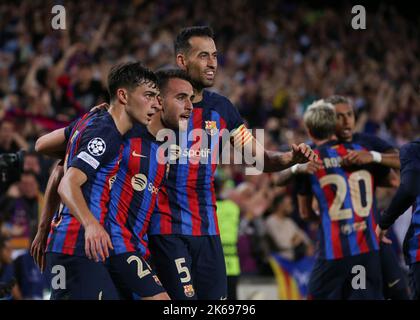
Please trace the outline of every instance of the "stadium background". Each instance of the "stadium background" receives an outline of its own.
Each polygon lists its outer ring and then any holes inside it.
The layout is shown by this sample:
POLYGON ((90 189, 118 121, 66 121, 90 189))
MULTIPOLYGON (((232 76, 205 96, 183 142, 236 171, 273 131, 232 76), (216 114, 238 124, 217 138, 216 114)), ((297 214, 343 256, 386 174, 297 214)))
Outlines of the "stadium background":
MULTIPOLYGON (((2 234, 11 237, 13 259, 26 254, 43 204, 43 193, 53 161, 32 152, 36 139, 43 134, 65 125, 97 104, 107 100, 105 79, 110 66, 118 62, 138 59, 153 69, 173 65, 173 38, 182 27, 194 25, 210 25, 215 31, 219 65, 214 90, 228 97, 238 108, 250 128, 265 128, 265 147, 275 150, 286 149, 291 142, 307 142, 302 120, 304 109, 314 100, 334 94, 341 94, 351 97, 357 113, 357 131, 375 134, 398 147, 418 136, 420 115, 419 17, 409 10, 402 10, 391 3, 368 2, 364 4, 367 11, 367 30, 353 30, 351 24, 353 3, 348 1, 308 3, 300 1, 151 1, 78 1, 16 1, 0 2, 0 153, 13 152, 23 148, 29 151, 24 164, 25 175, 6 192, 0 195, 0 222, 2 234), (66 9, 66 30, 52 30, 51 25, 51 7, 61 3, 66 9)), ((272 211, 277 211, 279 216, 291 216, 286 219, 304 239, 304 254, 312 255, 316 236, 315 225, 303 223, 298 216, 294 199, 293 183, 284 188, 273 187, 277 175, 245 176, 241 166, 222 165, 217 172, 223 195, 233 199, 240 215, 237 220, 238 244, 241 271, 238 298, 277 298, 279 293, 285 298, 298 298, 288 290, 293 288, 283 276, 283 287, 278 288, 274 276, 282 277, 270 262, 270 253, 281 251, 266 223, 272 211), (272 210, 274 200, 279 204, 276 210, 272 210)), ((298 242, 285 236, 282 257, 289 260, 300 254, 298 242)), ((396 251, 400 251, 401 236, 405 231, 404 216, 394 229, 396 251)), ((379 190, 379 207, 384 208, 392 195, 393 190, 379 190)), ((23 273, 16 267, 16 278, 23 273)))

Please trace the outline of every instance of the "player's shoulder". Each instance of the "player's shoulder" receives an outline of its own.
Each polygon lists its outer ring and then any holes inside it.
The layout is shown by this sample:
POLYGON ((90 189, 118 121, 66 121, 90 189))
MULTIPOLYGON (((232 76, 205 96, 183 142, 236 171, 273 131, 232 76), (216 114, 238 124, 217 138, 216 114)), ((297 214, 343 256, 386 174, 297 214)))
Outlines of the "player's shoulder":
POLYGON ((124 139, 127 140, 136 139, 140 139, 147 142, 159 144, 163 142, 156 140, 156 137, 151 133, 147 127, 147 126, 137 123, 133 125, 132 129, 131 129, 124 135, 124 139))
POLYGON ((115 122, 112 117, 110 113, 106 111, 100 111, 91 116, 87 125, 86 132, 90 134, 99 133, 109 136, 122 137, 116 126, 115 122))
POLYGON ((352 140, 354 144, 355 143, 356 143, 368 149, 372 149, 376 151, 383 152, 387 151, 388 150, 394 149, 394 146, 388 142, 377 136, 372 134, 362 133, 355 133, 352 140))
POLYGON ((203 93, 203 98, 205 102, 205 103, 210 105, 214 108, 224 108, 228 107, 235 108, 230 100, 226 97, 216 92, 212 91, 204 90, 203 93))
POLYGON ((400 154, 401 158, 411 159, 415 159, 420 161, 420 139, 419 139, 412 141, 402 146, 400 150, 400 154))

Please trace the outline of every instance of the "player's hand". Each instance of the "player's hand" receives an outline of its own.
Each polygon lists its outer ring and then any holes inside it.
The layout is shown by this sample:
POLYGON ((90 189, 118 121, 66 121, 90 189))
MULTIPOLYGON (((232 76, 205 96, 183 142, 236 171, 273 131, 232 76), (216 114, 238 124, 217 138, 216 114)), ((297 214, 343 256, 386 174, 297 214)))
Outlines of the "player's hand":
POLYGON ((46 229, 41 229, 39 228, 35 237, 32 243, 30 250, 31 256, 33 257, 36 264, 42 272, 44 272, 46 265, 45 252, 47 244, 48 234, 48 230, 46 229))
POLYGON ((93 112, 101 110, 108 110, 109 106, 107 103, 104 103, 100 104, 96 106, 95 105, 92 109, 91 108, 89 112, 93 112))
POLYGON ((304 143, 302 143, 298 145, 292 143, 292 162, 295 163, 305 163, 309 161, 318 161, 318 157, 316 153, 311 149, 312 148, 304 143))
POLYGON ((386 238, 386 234, 388 230, 382 230, 378 224, 375 231, 378 238, 380 242, 382 242, 386 244, 392 244, 392 242, 387 236, 386 238))
POLYGON ((347 166, 354 165, 363 165, 368 164, 373 162, 373 158, 372 154, 368 151, 362 150, 358 151, 354 150, 352 150, 342 158, 343 162, 343 165, 347 166))
POLYGON ((99 260, 104 261, 109 257, 109 253, 108 248, 113 249, 112 243, 110 238, 108 234, 105 230, 96 220, 89 224, 85 228, 85 251, 88 258, 96 261, 97 263, 99 260))
POLYGON ((313 174, 319 170, 320 170, 324 167, 323 166, 321 163, 312 161, 302 164, 298 164, 297 167, 296 173, 301 174, 313 174))

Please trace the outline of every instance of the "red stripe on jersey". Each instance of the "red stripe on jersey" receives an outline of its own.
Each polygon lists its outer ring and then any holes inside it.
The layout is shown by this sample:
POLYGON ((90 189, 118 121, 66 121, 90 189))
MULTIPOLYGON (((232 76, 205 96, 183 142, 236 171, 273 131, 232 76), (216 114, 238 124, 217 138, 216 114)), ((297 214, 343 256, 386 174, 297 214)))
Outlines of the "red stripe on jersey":
POLYGON ((417 244, 418 248, 416 252, 416 257, 415 261, 418 262, 420 261, 420 236, 417 236, 418 243, 417 244))
POLYGON ((73 216, 72 216, 66 232, 65 240, 64 240, 62 252, 64 254, 73 255, 74 253, 76 244, 80 229, 81 225, 77 219, 73 216))
MULTIPOLYGON (((341 244, 340 229, 340 225, 339 221, 332 221, 329 215, 330 220, 331 230, 330 228, 331 239, 324 239, 324 241, 331 241, 332 243, 333 254, 335 259, 343 257, 343 253, 341 244)), ((328 211, 331 206, 335 197, 335 193, 332 189, 331 185, 327 185, 322 188, 327 202, 328 211)), ((323 177, 327 175, 326 169, 322 168, 315 173, 316 177, 318 181, 323 177)), ((321 158, 318 150, 315 150, 315 153, 321 158)))
MULTIPOLYGON (((140 232, 139 237, 140 241, 142 241, 143 237, 147 231, 150 223, 151 216, 154 211, 156 200, 157 194, 152 192, 152 198, 147 213, 146 212, 145 222, 140 232)), ((154 186, 160 186, 162 183, 164 176, 166 173, 166 165, 164 164, 158 164, 158 167, 156 175, 154 180, 153 183, 154 186)), ((143 245, 146 249, 145 258, 146 260, 148 258, 150 254, 147 243, 143 243, 143 245)))
MULTIPOLYGON (((192 213, 191 217, 192 231, 192 235, 201 235, 201 218, 200 214, 198 197, 197 188, 197 184, 198 172, 200 164, 200 159, 188 159, 189 163, 188 170, 188 175, 186 183, 187 195, 190 211, 192 213)), ((199 108, 194 109, 193 116, 193 129, 200 129, 199 140, 191 145, 191 150, 194 150, 193 154, 200 154, 199 150, 201 146, 207 148, 208 146, 201 145, 203 139, 201 131, 202 131, 202 117, 203 109, 199 108)))
POLYGON ((169 203, 169 199, 167 191, 166 186, 163 186, 160 190, 158 194, 158 211, 165 214, 160 214, 160 233, 163 234, 171 234, 172 232, 172 222, 171 224, 172 217, 171 219, 172 215, 171 209, 169 203))
POLYGON ((133 195, 132 178, 131 173, 140 172, 140 165, 141 157, 132 157, 133 151, 137 154, 141 154, 141 150, 142 144, 140 138, 130 139, 129 162, 127 167, 127 171, 126 176, 123 183, 123 187, 117 209, 117 214, 116 216, 117 222, 121 229, 124 243, 128 251, 134 251, 135 248, 131 242, 132 235, 126 226, 130 204, 132 200, 133 195))

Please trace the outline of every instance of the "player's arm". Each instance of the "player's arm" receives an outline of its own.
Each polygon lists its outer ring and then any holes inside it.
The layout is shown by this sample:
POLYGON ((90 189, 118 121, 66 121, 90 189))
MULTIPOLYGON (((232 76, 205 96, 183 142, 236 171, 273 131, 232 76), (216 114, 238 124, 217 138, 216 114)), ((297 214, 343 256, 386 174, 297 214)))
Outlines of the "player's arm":
POLYGON ((418 178, 420 174, 420 170, 405 172, 405 174, 401 176, 401 183, 396 192, 388 208, 384 212, 381 216, 379 222, 379 227, 383 230, 387 229, 394 223, 397 218, 401 215, 413 204, 416 199, 416 197, 420 195, 420 187, 418 182, 418 178))
POLYGON ((296 180, 297 197, 299 214, 303 221, 309 221, 314 220, 316 221, 320 219, 313 209, 313 196, 311 184, 309 175, 305 174, 306 175, 299 175, 296 180))
POLYGON ((287 152, 275 152, 266 150, 262 144, 256 139, 253 136, 243 124, 231 134, 231 142, 236 150, 243 155, 247 164, 252 164, 259 170, 265 172, 273 172, 282 170, 290 167, 298 163, 305 163, 309 161, 317 161, 317 156, 309 146, 303 143, 298 145, 292 144, 292 149, 287 152))
POLYGON ((66 128, 62 128, 51 132, 38 138, 36 142, 35 147, 36 152, 38 152, 48 156, 61 159, 64 158, 64 153, 65 155, 67 141, 65 132, 66 128))
POLYGON ((62 162, 58 162, 54 168, 49 178, 45 193, 45 205, 43 206, 38 226, 37 233, 31 245, 31 254, 42 273, 45 268, 45 251, 50 227, 54 214, 58 210, 60 202, 60 197, 57 191, 60 181, 64 174, 64 170, 62 162))
POLYGON ((386 187, 397 188, 400 184, 400 177, 398 173, 393 169, 387 168, 382 167, 382 169, 387 169, 385 170, 380 170, 383 172, 383 176, 375 177, 375 182, 377 186, 382 187, 386 187))
POLYGON ((63 177, 59 185, 58 192, 63 202, 70 210, 70 211, 83 226, 85 229, 85 251, 88 258, 96 260, 105 260, 109 255, 108 247, 113 250, 113 247, 109 236, 107 233, 90 211, 82 193, 82 186, 88 179, 87 175, 81 170, 74 167, 70 167, 63 177))
POLYGON ((317 215, 313 209, 312 204, 313 197, 309 195, 304 195, 298 194, 297 198, 298 202, 298 204, 299 214, 302 220, 307 221, 318 221, 319 219, 318 215, 317 215))
POLYGON ((394 169, 400 169, 400 163, 399 154, 398 150, 392 148, 382 152, 375 151, 373 150, 369 151, 365 150, 352 150, 345 156, 343 158, 344 163, 348 165, 362 165, 376 163, 394 169))
POLYGON ((400 162, 399 155, 398 151, 393 149, 388 152, 384 153, 380 153, 380 162, 379 160, 379 156, 378 159, 379 163, 385 166, 389 167, 393 169, 400 169, 400 162))
POLYGON ((322 168, 321 164, 317 162, 306 162, 308 163, 300 164, 296 164, 291 167, 281 171, 277 174, 276 181, 277 184, 282 186, 285 185, 291 181, 296 175, 301 174, 312 174, 316 172, 318 170, 322 168))

